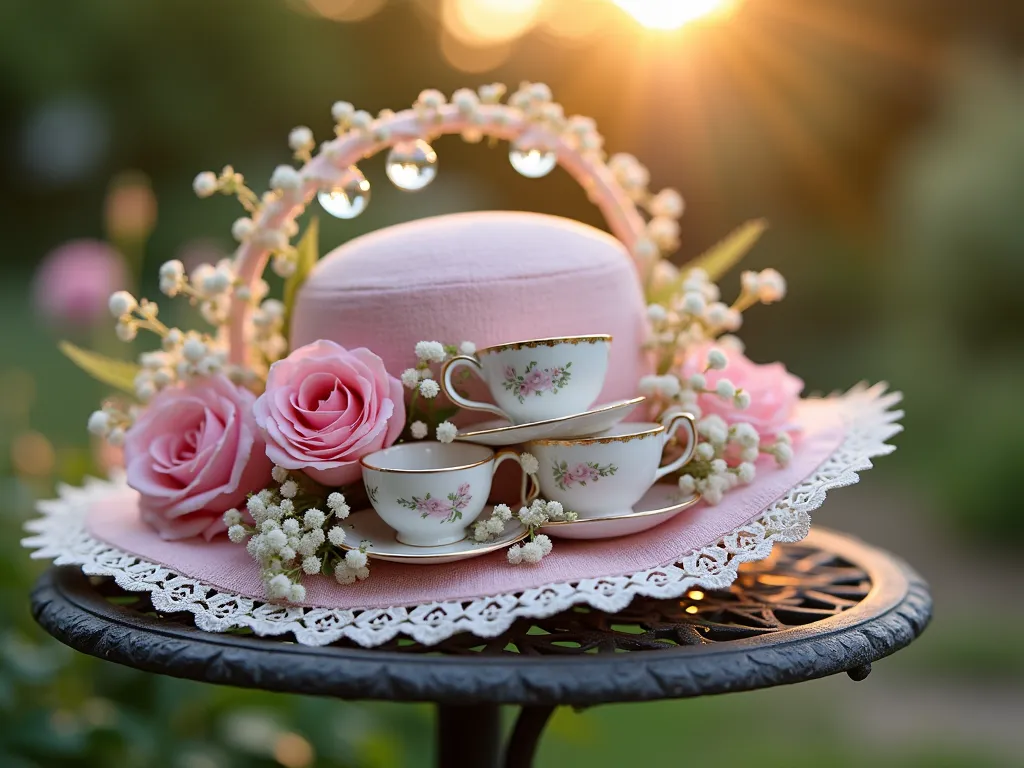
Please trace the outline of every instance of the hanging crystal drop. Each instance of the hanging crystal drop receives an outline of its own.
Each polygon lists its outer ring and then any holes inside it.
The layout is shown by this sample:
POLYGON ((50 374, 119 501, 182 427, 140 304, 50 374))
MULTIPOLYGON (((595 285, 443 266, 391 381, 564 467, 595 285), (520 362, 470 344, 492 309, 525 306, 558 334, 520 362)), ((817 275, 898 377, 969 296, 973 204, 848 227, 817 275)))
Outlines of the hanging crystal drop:
POLYGON ((386 172, 388 177, 398 188, 409 191, 415 191, 424 188, 435 178, 437 171, 437 154, 429 144, 420 138, 416 140, 397 143, 390 151, 386 163, 386 172))
POLYGON ((525 149, 513 146, 509 154, 510 163, 517 172, 528 178, 539 178, 545 176, 551 172, 557 163, 555 152, 534 148, 525 149))
POLYGON ((355 166, 350 166, 343 174, 337 183, 329 189, 321 190, 318 195, 318 201, 327 213, 340 219, 352 219, 360 215, 367 208, 370 198, 370 184, 361 171, 355 166))

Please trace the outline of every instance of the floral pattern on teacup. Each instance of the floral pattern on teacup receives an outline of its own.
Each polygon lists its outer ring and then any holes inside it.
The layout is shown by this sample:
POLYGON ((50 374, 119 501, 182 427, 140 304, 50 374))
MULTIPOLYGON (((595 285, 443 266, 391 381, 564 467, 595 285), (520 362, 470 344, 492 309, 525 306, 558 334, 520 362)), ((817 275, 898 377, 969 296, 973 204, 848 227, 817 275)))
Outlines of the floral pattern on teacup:
POLYGON ((556 462, 552 466, 552 472, 556 483, 561 490, 568 490, 576 485, 585 486, 589 483, 596 483, 600 478, 612 476, 617 472, 618 468, 613 464, 602 465, 596 462, 581 462, 571 467, 566 461, 556 462))
POLYGON ((365 488, 369 499, 371 503, 377 503, 378 488, 375 486, 366 485, 365 488))
POLYGON ((462 513, 472 499, 469 483, 462 483, 456 492, 448 494, 446 499, 432 496, 429 492, 423 497, 412 496, 411 500, 403 499, 398 499, 397 503, 406 508, 420 513, 421 518, 434 517, 442 518, 440 523, 451 523, 462 518, 462 513))
POLYGON ((525 403, 526 398, 531 395, 539 396, 546 392, 551 392, 555 394, 569 383, 572 374, 570 370, 572 363, 567 363, 563 366, 558 366, 551 368, 539 368, 536 361, 532 361, 522 374, 518 373, 513 365, 506 365, 504 369, 505 379, 503 383, 504 388, 515 395, 520 403, 525 403))

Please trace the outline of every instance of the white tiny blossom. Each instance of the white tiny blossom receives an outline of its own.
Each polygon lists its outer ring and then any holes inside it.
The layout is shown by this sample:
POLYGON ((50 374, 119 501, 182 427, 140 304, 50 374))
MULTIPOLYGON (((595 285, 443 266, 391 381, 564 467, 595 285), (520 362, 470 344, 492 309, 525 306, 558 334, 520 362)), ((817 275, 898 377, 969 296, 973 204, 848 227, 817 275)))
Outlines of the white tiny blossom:
POLYGON ((536 474, 539 470, 539 461, 534 455, 525 452, 520 454, 519 458, 521 467, 524 473, 531 475, 536 474))
POLYGON ((107 435, 110 429, 110 418, 109 414, 103 411, 96 411, 90 417, 88 423, 88 429, 91 434, 102 437, 107 435))
POLYGON ((682 305, 682 310, 690 314, 697 315, 702 314, 705 310, 706 306, 706 302, 703 294, 695 291, 691 291, 684 294, 682 305))
POLYGON ((737 473, 739 481, 745 484, 749 484, 754 480, 756 473, 756 469, 754 464, 750 462, 744 462, 739 465, 737 473))
POLYGON ((753 294, 758 294, 760 285, 759 274, 753 271, 748 270, 741 273, 741 286, 744 293, 753 294))
POLYGON ((320 572, 322 565, 320 558, 312 555, 304 558, 302 562, 302 570, 308 575, 312 575, 320 572))
POLYGON ((115 447, 122 447, 125 441, 126 433, 124 429, 119 427, 115 427, 107 436, 107 440, 109 444, 115 447))
POLYGON ((468 340, 464 341, 460 344, 460 350, 461 354, 471 356, 475 354, 477 349, 476 344, 468 340))
POLYGON ((275 528, 272 530, 265 533, 266 540, 269 546, 276 550, 281 550, 282 548, 287 546, 287 535, 279 528, 275 528))
POLYGON ((282 530, 289 536, 293 536, 299 533, 301 525, 298 519, 294 518, 288 518, 282 522, 282 530))
POLYGON ((440 391, 440 387, 436 381, 432 379, 424 379, 419 386, 419 392, 421 396, 428 399, 432 399, 438 395, 440 391))
POLYGON ((288 137, 288 143, 290 148, 296 152, 311 150, 315 145, 315 140, 312 132, 308 127, 300 126, 291 130, 288 137))
POLYGON ((346 502, 344 495, 338 492, 332 492, 328 497, 327 502, 328 508, 341 519, 346 518, 351 510, 346 502))
POLYGON ((517 565, 521 563, 523 559, 522 548, 518 545, 512 545, 507 551, 507 558, 509 563, 513 565, 517 565))
POLYGON ((272 478, 276 483, 281 484, 285 483, 288 479, 289 473, 287 469, 281 466, 275 465, 272 470, 272 478))
POLYGON ((255 226, 253 220, 247 217, 240 217, 232 224, 231 232, 234 239, 240 242, 245 240, 252 232, 255 226))
POLYGON ((743 448, 756 447, 759 445, 759 435, 754 427, 751 424, 743 422, 735 425, 732 429, 732 433, 734 440, 743 448))
POLYGON ((355 583, 357 579, 355 572, 345 564, 345 561, 339 562, 335 568, 335 577, 339 584, 346 585, 355 583))
POLYGON ((266 505, 263 498, 258 495, 252 495, 247 501, 246 506, 251 516, 255 519, 264 516, 266 512, 266 505))
POLYGON ((655 375, 645 375, 640 380, 638 386, 638 391, 641 395, 652 396, 658 392, 659 388, 659 377, 655 375))
POLYGON ((108 303, 108 307, 111 315, 118 319, 130 314, 138 307, 138 303, 132 294, 126 291, 118 291, 111 295, 108 303))
POLYGON ((462 88, 453 93, 451 101, 458 109, 461 114, 466 115, 473 114, 479 105, 479 99, 476 93, 467 88, 462 88))
POLYGON ((237 509, 230 509, 223 514, 222 519, 225 525, 229 527, 240 524, 242 519, 242 513, 237 509))
POLYGON ((294 504, 292 500, 285 498, 280 502, 279 506, 283 515, 290 515, 294 513, 294 504))
POLYGON ((488 525, 493 521, 489 520, 484 522, 479 522, 475 524, 473 532, 474 540, 478 542, 483 542, 487 541, 491 538, 491 534, 488 529, 488 525))
POLYGON ((722 459, 714 459, 711 463, 711 471, 715 474, 720 474, 725 473, 728 469, 727 463, 722 459))
POLYGON ((688 494, 693 493, 695 489, 695 482, 693 476, 686 474, 679 477, 678 485, 681 491, 688 494))
POLYGON ((559 501, 548 501, 545 506, 545 513, 549 519, 558 520, 563 518, 565 513, 563 506, 559 501))
POLYGON ((282 485, 280 491, 281 496, 286 499, 294 499, 298 494, 299 488, 297 483, 293 480, 289 480, 282 485))
POLYGON ((528 542, 522 545, 522 559, 524 563, 533 564, 540 562, 544 555, 544 553, 540 545, 535 542, 528 542))
POLYGON ((216 175, 212 172, 200 172, 194 179, 193 184, 193 189, 196 195, 201 198, 205 198, 214 194, 217 190, 219 185, 216 175))
POLYGON ((272 599, 283 599, 290 595, 291 583, 287 576, 279 574, 270 579, 267 585, 268 596, 272 599))
POLYGON ((715 326, 721 326, 725 324, 729 317, 729 307, 725 304, 721 302, 714 302, 707 307, 705 314, 705 318, 710 325, 715 326))
POLYGON ((547 556, 553 550, 553 545, 549 537, 544 534, 537 534, 534 539, 535 544, 540 547, 543 556, 547 556))
POLYGON ((706 377, 700 373, 694 373, 689 379, 689 383, 692 388, 701 390, 706 387, 706 377))
POLYGON ((650 304, 647 308, 647 318, 653 323, 658 324, 664 322, 667 318, 667 311, 664 306, 657 304, 650 304))
POLYGON ((295 260, 285 255, 277 255, 272 262, 272 268, 275 274, 286 279, 294 275, 297 269, 297 264, 295 260))
POLYGON ((332 106, 331 110, 332 118, 337 122, 348 120, 354 113, 355 109, 351 103, 344 101, 337 101, 332 106))
POLYGON ((436 109, 442 106, 446 103, 446 97, 439 91, 435 89, 425 89, 418 95, 417 103, 430 109, 436 109))
POLYGON ((431 363, 432 362, 436 363, 443 362, 446 356, 444 347, 440 342, 432 341, 421 341, 416 344, 415 351, 417 358, 425 362, 431 363))
POLYGON ((311 508, 305 512, 303 521, 304 527, 308 529, 319 528, 323 525, 326 519, 324 512, 317 508, 311 508))
POLYGON ((279 550, 280 559, 285 563, 290 563, 295 558, 297 553, 293 547, 287 544, 279 550))
POLYGON ((270 185, 272 189, 286 191, 294 191, 300 189, 302 182, 301 177, 296 169, 288 165, 280 165, 275 168, 270 181, 270 185))
POLYGON ((498 504, 493 509, 492 516, 504 522, 508 522, 512 517, 512 510, 505 504, 498 504))
POLYGON ((306 589, 301 583, 294 583, 290 586, 288 598, 290 602, 297 603, 304 601, 306 597, 306 589))
POLYGON ((711 460, 714 456, 714 448, 709 442, 700 442, 696 448, 696 453, 697 457, 703 460, 711 460))
POLYGON ((678 191, 670 188, 667 188, 660 191, 652 200, 650 206, 651 213, 655 216, 662 216, 677 219, 681 217, 684 210, 684 201, 678 191))
POLYGON ((243 542, 246 536, 245 528, 240 525, 236 524, 230 526, 228 529, 228 536, 230 541, 237 544, 243 542))
POLYGON ((761 271, 758 277, 758 297, 760 301, 766 304, 777 302, 785 297, 787 287, 786 282, 782 275, 777 271, 773 269, 766 269, 761 271))
POLYGON ((501 520, 493 517, 484 522, 486 532, 491 535, 497 535, 503 533, 505 523, 501 520))
POLYGON ((444 421, 436 428, 436 435, 439 442, 444 443, 450 443, 454 441, 458 431, 455 425, 448 421, 444 421))
POLYGON ((203 359, 207 353, 207 345, 197 338, 193 337, 186 340, 182 348, 182 353, 185 359, 192 363, 196 363, 203 359))
POLYGON ((360 550, 349 550, 345 556, 345 562, 352 570, 357 570, 366 566, 367 562, 367 557, 365 553, 360 550))
POLYGON ((792 439, 791 435, 787 432, 782 432, 776 437, 776 442, 779 443, 790 445, 792 444, 792 439))
POLYGON ((745 391, 738 391, 734 398, 734 403, 737 408, 741 410, 745 410, 751 406, 751 397, 749 393, 745 391))
POLYGON ((718 381, 715 388, 718 395, 727 399, 731 399, 735 396, 736 390, 735 386, 729 379, 723 378, 718 381))
MULTIPOLYGON (((742 315, 739 310, 730 308, 726 314, 725 320, 721 324, 724 329, 733 332, 739 330, 742 325, 743 320, 742 315)), ((721 337, 718 342, 722 343, 725 337, 721 337)), ((742 344, 737 351, 743 352, 742 344)))
POLYGON ((420 376, 419 371, 414 368, 406 368, 401 375, 401 383, 409 390, 415 389, 419 386, 420 376))
POLYGON ((424 439, 428 434, 429 430, 427 424, 422 421, 416 420, 410 426, 411 436, 415 439, 424 439))
POLYGON ((778 466, 783 467, 788 466, 792 459, 793 455, 793 450, 790 444, 786 443, 777 443, 774 448, 774 453, 778 466))
POLYGON ((757 447, 752 447, 750 448, 743 448, 740 452, 739 456, 742 462, 754 462, 759 458, 760 452, 757 447))
POLYGON ((708 352, 707 361, 707 368, 714 370, 721 370, 726 368, 728 363, 726 355, 718 349, 712 349, 708 352))
POLYGON ((346 533, 342 527, 338 526, 334 526, 328 532, 327 537, 331 544, 335 546, 340 546, 345 541, 346 533))
POLYGON ((663 397, 672 398, 679 394, 681 390, 681 385, 677 377, 671 374, 666 374, 658 377, 658 391, 663 397))

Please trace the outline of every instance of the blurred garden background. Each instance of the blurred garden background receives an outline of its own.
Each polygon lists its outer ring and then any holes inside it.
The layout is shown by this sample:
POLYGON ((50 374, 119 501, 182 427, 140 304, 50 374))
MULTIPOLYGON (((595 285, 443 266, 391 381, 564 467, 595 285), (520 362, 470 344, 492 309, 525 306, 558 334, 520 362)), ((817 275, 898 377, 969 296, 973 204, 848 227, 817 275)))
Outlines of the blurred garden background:
MULTIPOLYGON (((594 116, 611 152, 631 151, 652 169, 652 188, 676 186, 687 200, 679 260, 695 256, 745 219, 764 216, 772 226, 746 265, 776 267, 789 279, 790 297, 780 305, 751 312, 743 333, 754 360, 784 360, 816 393, 843 389, 862 379, 887 381, 905 393, 906 432, 863 485, 835 492, 815 519, 901 553, 933 583, 937 618, 922 639, 855 685, 844 676, 766 692, 558 713, 540 748, 538 766, 679 763, 780 766, 1020 766, 1024 757, 1024 559, 1020 556, 1021 468, 1024 458, 1024 6, 1017 0, 678 0, 661 2, 597 0, 8 0, 0 5, 0 220, 5 237, 0 288, 0 489, 0 765, 7 767, 427 766, 433 757, 430 707, 338 702, 206 686, 144 674, 73 654, 33 626, 28 591, 44 567, 19 548, 21 525, 57 484, 101 472, 109 459, 87 440, 84 421, 104 392, 56 351, 60 338, 121 355, 105 305, 111 291, 124 287, 156 295, 156 266, 173 257, 192 265, 230 251, 233 200, 197 201, 190 186, 195 173, 231 163, 261 189, 274 166, 287 159, 286 134, 297 124, 330 135, 330 104, 341 98, 372 112, 411 104, 421 89, 545 81, 568 112, 594 116)), ((411 218, 470 209, 526 209, 602 224, 581 190, 561 171, 539 182, 518 176, 508 166, 507 147, 469 146, 454 138, 438 141, 439 178, 419 195, 387 185, 381 161, 364 164, 373 189, 369 209, 355 221, 322 220, 321 252, 364 232, 411 218)))

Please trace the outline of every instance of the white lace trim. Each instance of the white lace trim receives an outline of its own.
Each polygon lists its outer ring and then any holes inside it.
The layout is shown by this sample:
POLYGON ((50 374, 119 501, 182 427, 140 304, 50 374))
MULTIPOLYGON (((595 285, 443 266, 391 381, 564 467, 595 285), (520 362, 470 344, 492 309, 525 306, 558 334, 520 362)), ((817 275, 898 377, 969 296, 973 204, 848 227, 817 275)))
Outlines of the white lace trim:
POLYGON ((677 598, 691 588, 718 589, 728 587, 736 578, 740 563, 767 558, 775 542, 796 542, 809 533, 810 513, 822 504, 828 490, 858 482, 858 472, 871 468, 873 457, 890 453, 894 448, 885 442, 900 430, 899 393, 885 393, 885 385, 856 388, 831 400, 840 410, 848 430, 843 443, 811 476, 790 490, 753 521, 738 528, 714 544, 692 552, 670 565, 629 575, 550 584, 521 592, 484 598, 383 609, 353 610, 284 607, 225 592, 124 552, 93 538, 84 527, 85 512, 95 500, 121 488, 121 484, 89 479, 82 488, 61 486, 58 498, 38 504, 42 516, 25 524, 32 536, 22 541, 36 559, 53 559, 56 565, 79 565, 87 575, 110 576, 125 590, 150 592, 154 607, 165 612, 190 611, 198 628, 215 633, 246 626, 259 635, 292 634, 299 643, 318 647, 346 638, 366 647, 378 646, 403 633, 423 644, 434 644, 462 631, 489 638, 503 633, 516 619, 547 617, 581 603, 610 613, 624 609, 634 597, 677 598))

